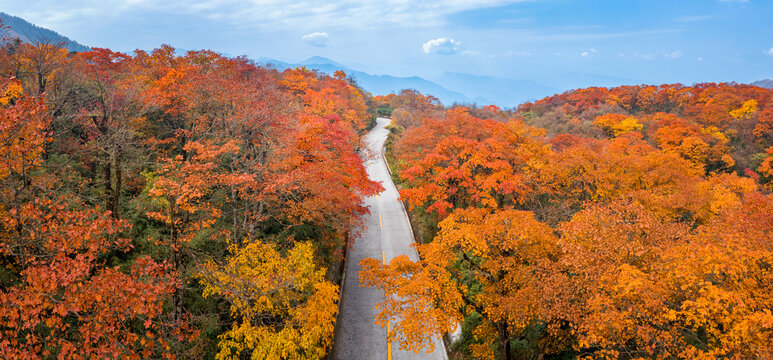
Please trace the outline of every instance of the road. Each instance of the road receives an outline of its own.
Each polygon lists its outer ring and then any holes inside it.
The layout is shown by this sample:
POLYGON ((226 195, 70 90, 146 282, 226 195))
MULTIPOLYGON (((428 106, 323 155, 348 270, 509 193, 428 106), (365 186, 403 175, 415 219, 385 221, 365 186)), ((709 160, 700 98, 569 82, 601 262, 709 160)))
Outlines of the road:
POLYGON ((333 359, 348 360, 365 360, 402 359, 441 360, 446 359, 445 348, 439 336, 435 338, 435 349, 431 354, 400 350, 398 343, 388 344, 386 330, 375 323, 376 310, 375 305, 383 301, 383 294, 379 289, 361 287, 358 274, 361 269, 359 262, 365 258, 385 259, 387 263, 393 258, 402 255, 408 255, 411 260, 418 261, 418 255, 413 247, 413 236, 405 209, 398 199, 398 194, 382 156, 383 146, 389 132, 385 127, 391 122, 388 118, 378 118, 376 126, 366 135, 365 140, 368 147, 375 156, 366 162, 367 171, 371 179, 382 183, 385 191, 378 195, 369 197, 364 200, 371 212, 363 218, 365 228, 347 253, 340 310, 333 348, 333 359))

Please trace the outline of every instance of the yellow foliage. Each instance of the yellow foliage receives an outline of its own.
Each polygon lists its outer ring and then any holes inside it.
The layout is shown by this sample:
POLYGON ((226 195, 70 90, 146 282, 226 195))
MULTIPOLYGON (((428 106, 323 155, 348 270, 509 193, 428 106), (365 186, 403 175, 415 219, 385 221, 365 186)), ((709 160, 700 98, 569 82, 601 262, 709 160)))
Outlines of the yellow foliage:
POLYGON ((199 277, 205 285, 204 296, 220 295, 230 303, 232 316, 239 319, 230 330, 220 336, 218 359, 238 359, 248 357, 255 359, 322 359, 332 341, 339 297, 338 287, 324 279, 324 270, 317 268, 314 263, 313 245, 307 242, 299 243, 284 256, 277 251, 273 245, 256 242, 240 248, 234 245, 229 248, 232 254, 223 265, 207 262, 199 277))
POLYGON ((725 134, 718 128, 715 126, 707 126, 709 127, 705 127, 701 128, 701 133, 707 135, 708 135, 717 140, 722 144, 726 144, 729 140, 725 134))
POLYGON ((721 156, 722 163, 723 161, 726 165, 725 166, 729 168, 733 167, 735 165, 735 161, 729 154, 725 154, 721 156))
POLYGON ((607 114, 596 117, 594 124, 598 126, 611 137, 616 137, 624 133, 641 130, 644 127, 634 117, 618 114, 607 114))
POLYGON ((639 123, 634 117, 629 117, 614 125, 613 124, 612 130, 615 136, 617 136, 623 133, 634 131, 642 130, 643 125, 639 123))
POLYGON ((748 115, 757 111, 758 109, 758 103, 756 99, 750 99, 742 104, 741 107, 730 111, 730 114, 734 119, 739 120, 744 118, 748 115))
POLYGON ((4 106, 9 104, 13 99, 20 97, 23 93, 23 89, 21 84, 18 80, 10 81, 2 91, 2 96, 0 96, 0 105, 4 106))

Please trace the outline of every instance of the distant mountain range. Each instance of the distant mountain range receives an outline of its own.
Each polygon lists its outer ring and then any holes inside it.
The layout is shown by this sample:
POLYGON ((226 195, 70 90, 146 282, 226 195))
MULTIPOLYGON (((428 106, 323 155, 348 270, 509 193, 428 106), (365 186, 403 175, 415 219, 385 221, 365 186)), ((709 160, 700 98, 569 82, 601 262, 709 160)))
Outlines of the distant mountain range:
POLYGON ((374 75, 353 69, 324 57, 315 56, 297 63, 289 63, 268 58, 257 59, 259 64, 268 65, 280 70, 302 66, 330 74, 340 69, 353 77, 359 85, 373 94, 397 93, 403 89, 414 89, 426 94, 431 94, 447 105, 455 103, 486 105, 493 104, 502 107, 514 107, 524 102, 537 100, 563 91, 591 86, 614 86, 640 84, 637 80, 582 73, 561 74, 545 80, 545 84, 528 79, 509 79, 463 73, 447 72, 436 78, 426 79, 418 76, 408 77, 399 77, 388 75, 374 75))
POLYGON ((751 83, 751 85, 762 87, 762 88, 773 89, 773 80, 769 79, 766 79, 757 81, 751 83))
POLYGON ((18 38, 22 41, 28 43, 64 43, 69 50, 77 52, 90 51, 89 47, 72 40, 54 31, 37 26, 21 18, 0 12, 0 20, 6 27, 0 34, 13 38, 18 38))
POLYGON ((524 102, 536 100, 561 92, 561 89, 537 83, 535 81, 523 79, 517 80, 475 75, 463 73, 446 72, 439 77, 432 79, 437 83, 449 89, 473 96, 472 100, 477 103, 482 105, 493 104, 504 107, 512 107, 524 102))
MULTIPOLYGON (((582 73, 566 73, 545 77, 538 81, 527 79, 510 79, 462 73, 446 72, 440 76, 428 79, 416 76, 408 77, 400 77, 389 75, 376 75, 357 70, 323 57, 315 56, 297 63, 290 63, 268 58, 261 58, 256 62, 281 70, 302 66, 330 74, 338 70, 342 70, 355 79, 359 85, 374 95, 382 95, 399 92, 404 89, 414 89, 425 94, 431 94, 447 105, 456 103, 486 105, 493 104, 502 107, 514 107, 524 102, 537 100, 564 91, 592 86, 612 87, 616 86, 642 84, 640 80, 582 73)), ((47 42, 52 43, 64 43, 70 51, 88 51, 90 48, 55 32, 32 24, 21 18, 0 12, 0 19, 6 27, 4 35, 8 35, 29 43, 47 42)), ((768 79, 750 83, 759 87, 773 88, 773 80, 768 79)), ((183 55, 184 51, 178 48, 178 54, 183 55)))
POLYGON ((315 56, 297 63, 289 63, 267 58, 258 59, 258 63, 274 67, 279 70, 303 66, 309 69, 314 69, 331 74, 338 70, 342 70, 355 79, 359 85, 373 94, 383 94, 396 93, 404 89, 414 89, 425 94, 431 94, 447 105, 455 103, 466 104, 476 103, 482 105, 494 104, 504 107, 513 107, 525 101, 534 100, 557 93, 559 89, 541 85, 529 80, 517 80, 503 79, 469 74, 448 72, 431 80, 416 76, 408 77, 398 77, 390 75, 374 75, 353 69, 329 59, 319 56, 315 56))
POLYGON ((355 79, 359 85, 373 94, 386 94, 399 92, 403 89, 414 89, 426 94, 430 94, 438 98, 445 104, 458 103, 472 103, 472 100, 464 94, 447 89, 431 81, 418 77, 399 77, 388 75, 375 75, 352 69, 329 59, 320 56, 316 56, 297 63, 289 63, 267 58, 262 58, 258 59, 258 63, 276 68, 281 71, 289 68, 293 68, 302 66, 311 69, 315 69, 332 75, 336 70, 342 70, 355 79))

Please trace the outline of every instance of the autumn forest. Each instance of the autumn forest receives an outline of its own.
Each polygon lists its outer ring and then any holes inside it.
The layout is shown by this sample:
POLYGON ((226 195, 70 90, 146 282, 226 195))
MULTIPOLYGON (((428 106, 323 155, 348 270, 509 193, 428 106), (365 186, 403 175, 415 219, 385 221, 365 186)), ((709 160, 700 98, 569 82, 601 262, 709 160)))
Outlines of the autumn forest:
POLYGON ((365 225, 360 219, 371 212, 362 199, 380 194, 385 185, 370 179, 363 162, 379 158, 361 140, 381 116, 392 119, 384 154, 415 233, 419 261, 400 256, 385 264, 379 259, 365 259, 358 274, 363 286, 384 292, 376 320, 391 320, 390 339, 396 347, 418 352, 432 350, 431 335, 442 335, 451 359, 769 359, 773 357, 773 90, 733 83, 677 84, 582 88, 506 109, 493 106, 442 104, 435 97, 412 90, 373 96, 342 70, 329 74, 300 67, 281 71, 211 51, 189 51, 182 56, 169 46, 126 54, 102 48, 73 53, 53 43, 30 44, 5 38, 0 53, 0 358, 7 359, 325 359, 335 342, 344 261, 365 225))

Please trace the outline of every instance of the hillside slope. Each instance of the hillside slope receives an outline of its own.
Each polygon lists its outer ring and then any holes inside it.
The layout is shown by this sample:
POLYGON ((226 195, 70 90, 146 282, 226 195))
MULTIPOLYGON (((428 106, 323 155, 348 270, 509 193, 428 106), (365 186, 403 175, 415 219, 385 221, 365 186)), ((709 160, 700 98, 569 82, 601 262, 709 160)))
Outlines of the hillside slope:
POLYGON ((26 43, 64 43, 69 50, 79 52, 91 50, 90 48, 56 32, 33 24, 21 18, 0 12, 0 20, 7 28, 2 31, 2 35, 12 38, 17 38, 26 43))

